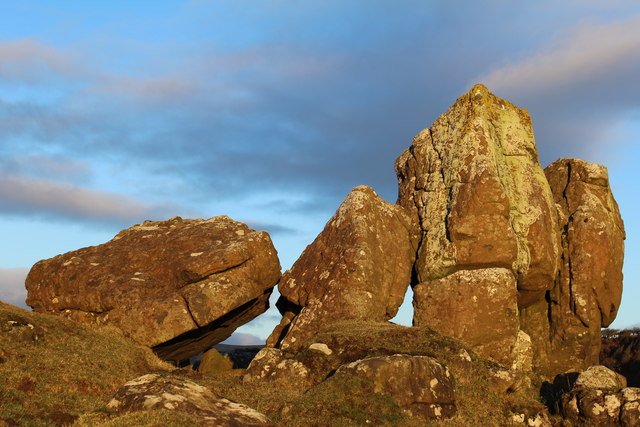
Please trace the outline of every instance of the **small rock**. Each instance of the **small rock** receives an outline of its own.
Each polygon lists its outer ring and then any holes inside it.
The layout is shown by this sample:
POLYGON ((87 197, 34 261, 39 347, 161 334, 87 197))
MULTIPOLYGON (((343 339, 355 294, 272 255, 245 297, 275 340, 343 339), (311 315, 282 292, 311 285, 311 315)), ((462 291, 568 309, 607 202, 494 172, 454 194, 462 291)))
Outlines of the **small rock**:
POLYGON ((286 358, 280 349, 265 347, 258 353, 250 364, 243 379, 243 383, 248 383, 265 380, 270 381, 307 382, 309 374, 308 368, 301 362, 291 359, 286 358))
POLYGON ((108 403, 107 407, 121 414, 144 410, 165 409, 185 412, 197 420, 200 426, 267 426, 272 425, 266 416, 244 405, 232 402, 217 395, 208 389, 193 382, 182 378, 165 377, 158 374, 148 374, 128 382, 116 392, 113 399, 108 403))
POLYGON ((198 371, 202 373, 212 374, 217 372, 226 371, 233 369, 233 362, 227 357, 219 353, 216 349, 212 348, 204 353, 201 358, 200 363, 198 367, 198 371))
POLYGON ((326 355, 331 355, 333 352, 326 344, 322 343, 314 343, 309 346, 309 350, 322 353, 326 355))
POLYGON ((576 379, 574 387, 580 387, 596 389, 616 389, 625 388, 627 384, 626 378, 623 376, 602 365, 590 366, 587 370, 580 373, 576 379))

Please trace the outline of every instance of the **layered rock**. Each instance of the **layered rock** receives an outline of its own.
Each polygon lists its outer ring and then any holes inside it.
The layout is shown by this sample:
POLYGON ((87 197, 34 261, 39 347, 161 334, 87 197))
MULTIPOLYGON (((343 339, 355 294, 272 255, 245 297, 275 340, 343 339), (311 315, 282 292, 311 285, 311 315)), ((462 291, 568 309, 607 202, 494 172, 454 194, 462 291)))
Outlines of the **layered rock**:
POLYGON ((268 298, 280 275, 280 267, 276 251, 267 233, 256 231, 225 216, 203 220, 184 220, 179 218, 158 222, 147 221, 123 231, 105 244, 81 249, 38 262, 31 270, 26 281, 28 293, 27 303, 37 311, 68 317, 81 321, 115 326, 139 343, 153 348, 159 356, 167 360, 182 360, 194 355, 227 338, 238 327, 268 309, 268 298))
POLYGON ((562 263, 556 284, 550 294, 549 317, 550 364, 553 371, 580 370, 598 363, 601 339, 601 328, 607 326, 615 319, 622 295, 622 270, 625 234, 623 222, 609 185, 608 174, 604 166, 575 159, 559 159, 545 169, 559 212, 559 228, 562 232, 562 263))
POLYGON ((456 336, 477 344, 475 349, 482 355, 504 363, 514 359, 512 353, 518 334, 517 308, 529 307, 544 299, 555 279, 560 251, 560 237, 553 198, 537 156, 531 121, 528 113, 493 95, 483 85, 478 85, 462 97, 428 129, 416 136, 412 145, 396 161, 399 189, 398 203, 407 209, 419 224, 422 234, 416 262, 415 305, 414 324, 439 328, 446 324, 447 330, 459 331, 456 336), (478 344, 475 337, 499 309, 491 304, 475 304, 482 291, 474 287, 473 283, 484 283, 483 287, 492 286, 499 294, 494 293, 489 297, 509 312, 498 315, 499 335, 478 344), (476 311, 458 310, 460 315, 451 320, 449 311, 435 309, 418 302, 431 299, 438 294, 438 301, 458 300, 466 307, 476 311), (505 272, 490 280, 485 277, 492 271, 505 272), (488 319, 474 328, 475 319, 488 319))
POLYGON ((417 242, 417 236, 408 216, 402 207, 385 202, 369 187, 361 186, 353 189, 316 239, 305 250, 289 271, 284 274, 278 288, 281 295, 278 306, 283 316, 282 321, 269 338, 266 344, 284 349, 293 348, 328 322, 340 319, 388 320, 395 316, 410 283, 417 242))

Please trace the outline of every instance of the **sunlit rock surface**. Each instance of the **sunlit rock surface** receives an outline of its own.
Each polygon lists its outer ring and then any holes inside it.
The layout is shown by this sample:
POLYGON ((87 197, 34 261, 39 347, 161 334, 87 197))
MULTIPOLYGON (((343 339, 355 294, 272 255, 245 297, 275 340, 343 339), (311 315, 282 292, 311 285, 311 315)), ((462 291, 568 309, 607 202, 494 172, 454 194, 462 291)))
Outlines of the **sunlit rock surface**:
POLYGON ((35 264, 27 277, 28 302, 36 311, 68 317, 81 321, 112 325, 139 343, 153 348, 160 357, 169 360, 182 360, 194 355, 227 338, 239 326, 251 320, 268 308, 268 298, 280 275, 279 261, 269 235, 263 231, 256 231, 225 216, 203 220, 188 220, 179 218, 158 222, 149 221, 122 231, 107 243, 70 252, 35 264))

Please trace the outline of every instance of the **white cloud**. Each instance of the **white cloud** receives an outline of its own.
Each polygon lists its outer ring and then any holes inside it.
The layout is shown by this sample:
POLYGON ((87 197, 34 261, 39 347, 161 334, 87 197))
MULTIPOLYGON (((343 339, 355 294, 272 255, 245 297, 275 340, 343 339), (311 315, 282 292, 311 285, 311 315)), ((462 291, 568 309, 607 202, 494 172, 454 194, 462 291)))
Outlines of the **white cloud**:
POLYGON ((21 268, 0 268, 0 300, 3 302, 18 306, 24 308, 28 308, 25 302, 27 294, 24 283, 29 269, 21 268))
MULTIPOLYGON (((534 93, 539 90, 550 90, 567 85, 582 84, 591 80, 609 79, 633 69, 640 69, 640 15, 629 19, 601 25, 589 24, 582 24, 565 34, 564 38, 555 40, 536 53, 518 62, 495 70, 479 79, 494 90, 514 90, 534 93)), ((590 86, 585 86, 583 90, 590 90, 590 86)))
POLYGON ((176 215, 177 208, 168 203, 161 205, 152 205, 118 194, 96 190, 65 183, 37 179, 16 175, 5 174, 0 176, 0 213, 40 215, 101 222, 118 223, 128 223, 151 219, 167 218, 176 215))

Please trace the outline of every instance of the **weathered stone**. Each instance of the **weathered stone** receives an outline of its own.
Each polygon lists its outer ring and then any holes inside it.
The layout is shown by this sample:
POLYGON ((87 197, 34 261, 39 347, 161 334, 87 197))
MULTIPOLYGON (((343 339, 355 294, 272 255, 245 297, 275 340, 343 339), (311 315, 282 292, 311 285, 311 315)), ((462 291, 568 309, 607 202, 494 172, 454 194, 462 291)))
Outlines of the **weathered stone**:
POLYGON ((636 427, 640 426, 640 388, 634 388, 626 388, 621 391, 622 403, 620 417, 620 421, 623 426, 632 427, 636 427))
POLYGON ((562 232, 562 262, 559 275, 550 296, 550 319, 551 364, 554 371, 581 370, 598 362, 601 338, 601 327, 606 327, 615 319, 622 295, 622 270, 625 234, 623 222, 609 186, 607 170, 604 166, 575 159, 559 159, 545 169, 559 212, 559 228, 562 232))
POLYGON ((531 336, 534 328, 527 324, 520 326, 519 312, 543 303, 556 278, 561 246, 554 200, 537 155, 531 121, 528 113, 493 95, 483 85, 476 85, 433 123, 414 138, 413 143, 397 160, 395 165, 399 183, 398 203, 406 208, 420 227, 422 234, 415 267, 416 274, 414 324, 441 325, 457 331, 455 336, 473 344, 478 352, 510 367, 515 361, 514 345, 519 328, 531 336), (501 295, 493 294, 494 302, 473 285, 476 280, 488 287, 484 271, 506 271, 513 276, 497 284, 501 295), (462 317, 448 325, 451 311, 429 306, 436 300, 440 303, 454 300, 462 307, 456 310, 462 317), (490 331, 489 322, 497 314, 498 336, 486 340, 478 338, 490 331), (462 280, 456 276, 461 270, 468 279, 462 280), (427 304, 423 295, 427 295, 434 300, 427 304), (488 351, 481 350, 482 342, 488 351))
POLYGON ((592 366, 579 374, 575 381, 574 387, 580 387, 598 389, 616 389, 625 388, 627 384, 626 378, 623 376, 602 365, 595 365, 597 366, 592 366))
POLYGON ((309 371, 305 365, 298 361, 286 358, 280 349, 265 347, 257 354, 250 364, 243 378, 243 383, 249 383, 259 381, 286 381, 290 383, 300 382, 304 383, 308 381, 309 371))
POLYGON ((468 343, 480 356, 494 360, 508 367, 512 365, 515 358, 513 354, 518 335, 518 316, 515 278, 510 270, 503 268, 488 268, 475 270, 463 270, 457 271, 441 279, 421 283, 414 287, 414 326, 427 326, 443 334, 461 339, 468 343))
POLYGON ((525 377, 521 371, 511 370, 499 367, 495 367, 491 369, 487 384, 489 389, 498 393, 504 394, 505 393, 512 393, 522 389, 525 385, 525 377))
POLYGON ((414 138, 413 145, 395 161, 399 184, 398 203, 408 209, 419 223, 423 234, 416 264, 417 279, 421 283, 435 281, 462 269, 502 268, 511 269, 517 280, 519 306, 524 307, 543 299, 555 279, 560 243, 555 219, 556 213, 551 193, 537 156, 530 117, 528 113, 493 95, 482 85, 476 85, 428 128, 414 138))
POLYGON ((596 389, 577 387, 573 391, 563 394, 561 400, 561 412, 564 417, 577 425, 610 426, 640 426, 640 412, 638 408, 640 404, 640 389, 636 388, 614 389, 596 389))
POLYGON ((326 355, 331 355, 333 352, 326 344, 322 343, 314 343, 309 346, 309 350, 311 351, 315 351, 326 355))
POLYGON ((517 371, 529 372, 532 370, 533 362, 533 353, 531 337, 520 329, 517 336, 516 342, 512 351, 512 355, 513 363, 510 369, 517 371))
POLYGON ((437 419, 443 419, 452 417, 457 413, 454 385, 448 370, 433 358, 424 356, 413 356, 402 354, 388 356, 374 357, 361 360, 342 366, 337 370, 336 375, 354 375, 362 377, 372 382, 374 392, 389 394, 400 407, 408 411, 411 415, 437 419))
POLYGON ((186 359, 227 338, 238 327, 267 310, 269 294, 281 275, 277 254, 267 233, 254 231, 245 225, 223 216, 204 220, 184 220, 177 217, 167 221, 155 222, 149 221, 122 231, 108 243, 67 253, 35 264, 27 277, 28 303, 37 311, 69 317, 77 320, 115 326, 139 343, 152 347, 160 357, 169 360, 186 359))
POLYGON ((221 354, 214 348, 212 348, 202 354, 198 367, 198 371, 202 373, 211 374, 223 371, 227 371, 233 369, 234 364, 232 360, 226 356, 221 354))
POLYGON ((317 238, 306 249, 290 270, 284 274, 278 288, 282 296, 278 306, 284 318, 266 343, 285 349, 294 348, 328 322, 341 319, 387 320, 395 316, 410 283, 417 242, 417 236, 405 211, 402 207, 385 202, 369 187, 361 186, 353 189, 317 238))
POLYGON ((210 390, 191 381, 181 378, 165 377, 158 374, 148 374, 127 383, 117 391, 114 397, 106 407, 121 414, 144 410, 156 410, 161 409, 185 412, 197 419, 199 425, 208 426, 265 426, 272 425, 266 416, 244 405, 232 402, 216 395, 210 390))

